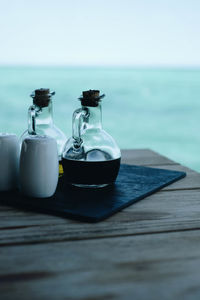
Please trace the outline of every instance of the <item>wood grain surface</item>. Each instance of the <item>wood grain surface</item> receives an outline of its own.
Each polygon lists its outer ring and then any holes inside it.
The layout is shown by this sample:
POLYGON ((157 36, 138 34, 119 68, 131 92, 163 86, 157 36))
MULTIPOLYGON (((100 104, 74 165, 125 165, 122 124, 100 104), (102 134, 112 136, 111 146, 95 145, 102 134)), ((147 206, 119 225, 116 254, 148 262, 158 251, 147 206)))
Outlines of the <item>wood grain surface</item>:
POLYGON ((173 184, 129 207, 105 221, 95 224, 82 223, 48 215, 39 214, 18 210, 10 207, 0 206, 0 299, 104 299, 200 299, 199 271, 200 267, 200 174, 150 150, 144 149, 140 150, 123 150, 121 162, 187 172, 187 177, 173 184))

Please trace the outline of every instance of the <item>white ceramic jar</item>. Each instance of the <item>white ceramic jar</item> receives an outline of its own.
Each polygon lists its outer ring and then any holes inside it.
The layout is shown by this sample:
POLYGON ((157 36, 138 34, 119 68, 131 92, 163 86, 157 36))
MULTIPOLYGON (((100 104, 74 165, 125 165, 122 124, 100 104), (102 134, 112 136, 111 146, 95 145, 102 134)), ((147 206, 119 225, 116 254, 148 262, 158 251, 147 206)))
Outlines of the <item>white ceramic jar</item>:
POLYGON ((42 136, 36 135, 34 136, 30 136, 25 139, 22 144, 20 158, 19 181, 20 187, 20 191, 24 194, 30 197, 42 198, 49 197, 53 195, 56 189, 58 181, 59 168, 59 164, 56 140, 52 138, 47 136, 42 136))
POLYGON ((6 191, 17 188, 18 182, 18 176, 19 156, 19 144, 17 136, 14 134, 4 133, 0 133, 0 191, 6 191))

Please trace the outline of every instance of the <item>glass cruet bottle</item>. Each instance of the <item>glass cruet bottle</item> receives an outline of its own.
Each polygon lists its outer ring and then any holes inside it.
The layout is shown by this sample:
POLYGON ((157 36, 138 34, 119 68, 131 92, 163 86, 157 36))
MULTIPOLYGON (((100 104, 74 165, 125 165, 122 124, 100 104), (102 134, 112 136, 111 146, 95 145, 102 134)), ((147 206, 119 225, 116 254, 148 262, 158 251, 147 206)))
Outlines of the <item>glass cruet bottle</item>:
MULTIPOLYGON (((55 138, 57 145, 58 151, 59 161, 61 161, 63 148, 66 141, 66 137, 64 133, 58 128, 57 128, 53 122, 53 113, 52 96, 55 95, 55 92, 52 92, 48 89, 40 88, 42 89, 37 89, 30 95, 33 99, 33 105, 30 106, 28 112, 28 129, 22 135, 20 139, 21 143, 27 136, 32 135, 46 135, 55 138)), ((59 168, 60 174, 62 173, 62 167, 60 163, 60 170, 59 168)))
POLYGON ((80 187, 86 187, 97 188, 106 186, 115 182, 120 166, 121 153, 119 148, 114 140, 107 132, 102 129, 102 123, 101 100, 105 95, 100 95, 99 90, 90 90, 88 91, 84 91, 79 99, 80 99, 82 107, 78 109, 73 113, 72 128, 72 137, 66 142, 63 153, 62 163, 64 170, 64 180, 68 183, 80 187))

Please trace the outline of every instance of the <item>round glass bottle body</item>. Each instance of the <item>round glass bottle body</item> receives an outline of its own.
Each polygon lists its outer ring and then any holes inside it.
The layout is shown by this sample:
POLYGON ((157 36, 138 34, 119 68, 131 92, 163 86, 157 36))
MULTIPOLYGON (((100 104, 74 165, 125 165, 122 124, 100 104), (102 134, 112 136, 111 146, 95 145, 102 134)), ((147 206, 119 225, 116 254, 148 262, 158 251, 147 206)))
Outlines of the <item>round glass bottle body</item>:
POLYGON ((76 110, 73 115, 73 122, 72 126, 73 133, 71 138, 66 142, 63 153, 62 166, 63 164, 65 179, 67 183, 80 187, 89 188, 97 188, 104 187, 115 182, 119 170, 121 155, 120 150, 113 138, 105 131, 102 128, 101 104, 100 102, 95 106, 90 106, 82 105, 82 108, 76 110))

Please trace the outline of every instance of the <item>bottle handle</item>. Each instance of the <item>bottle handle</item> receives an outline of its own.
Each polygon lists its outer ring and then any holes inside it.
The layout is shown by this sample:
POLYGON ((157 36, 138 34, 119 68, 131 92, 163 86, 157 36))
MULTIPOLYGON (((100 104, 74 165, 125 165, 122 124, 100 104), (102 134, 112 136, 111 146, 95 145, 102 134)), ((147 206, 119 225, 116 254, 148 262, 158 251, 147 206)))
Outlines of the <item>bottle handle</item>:
POLYGON ((33 105, 29 107, 28 114, 28 131, 29 135, 36 135, 36 110, 34 105, 33 105))
POLYGON ((84 117, 87 117, 88 113, 88 110, 85 108, 80 108, 76 110, 75 110, 73 114, 72 127, 72 132, 73 144, 74 150, 78 150, 81 146, 82 142, 83 142, 81 136, 81 132, 82 124, 84 120, 84 117))

